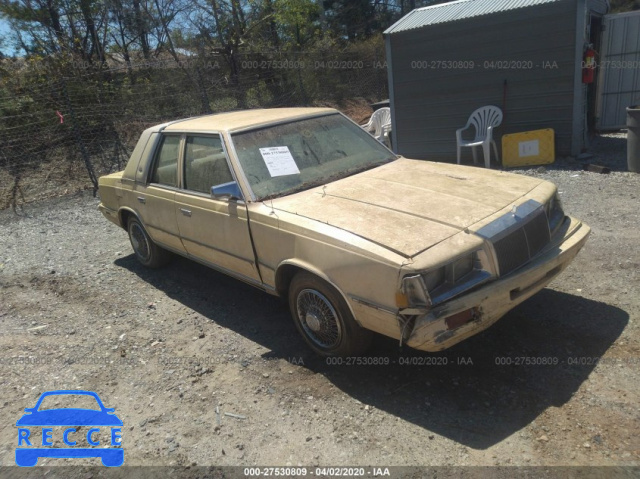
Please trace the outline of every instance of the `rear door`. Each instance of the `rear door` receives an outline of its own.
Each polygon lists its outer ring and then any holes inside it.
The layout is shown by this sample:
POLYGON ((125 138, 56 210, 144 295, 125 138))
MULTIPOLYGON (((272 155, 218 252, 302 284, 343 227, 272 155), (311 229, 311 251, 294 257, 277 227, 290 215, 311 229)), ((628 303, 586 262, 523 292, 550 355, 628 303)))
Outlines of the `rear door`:
POLYGON ((154 241, 178 252, 186 252, 179 235, 174 202, 179 183, 178 168, 181 145, 183 140, 180 135, 164 135, 158 148, 153 162, 148 181, 146 185, 136 187, 135 198, 137 210, 148 233, 154 241))
POLYGON ((188 255, 251 283, 261 282, 257 268, 249 230, 247 210, 244 201, 212 199, 210 191, 212 186, 234 181, 221 137, 216 134, 186 136, 182 172, 182 187, 175 195, 175 210, 179 232, 188 255))

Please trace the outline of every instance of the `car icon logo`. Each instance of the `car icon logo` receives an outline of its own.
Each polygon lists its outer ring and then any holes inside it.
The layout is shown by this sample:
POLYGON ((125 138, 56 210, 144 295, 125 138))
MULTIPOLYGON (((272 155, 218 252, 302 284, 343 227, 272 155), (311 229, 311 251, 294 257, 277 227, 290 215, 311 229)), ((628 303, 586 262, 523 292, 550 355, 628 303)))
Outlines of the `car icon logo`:
POLYGON ((61 458, 88 458, 99 457, 103 465, 109 467, 121 466, 125 460, 121 440, 121 428, 124 424, 114 413, 115 409, 105 407, 100 398, 95 392, 80 390, 57 390, 45 392, 41 395, 33 408, 25 408, 26 413, 15 423, 18 428, 18 446, 15 451, 15 461, 18 466, 27 467, 35 466, 40 457, 61 458), (57 396, 64 396, 66 400, 75 396, 92 405, 92 409, 79 407, 43 408, 42 404, 47 398, 56 399, 57 396), (63 431, 55 440, 62 441, 65 447, 54 447, 54 427, 63 431), (41 438, 36 434, 41 427, 41 438), (80 446, 86 440, 86 447, 80 446), (85 433, 79 429, 87 429, 85 433), (110 446, 104 448, 106 442, 110 446), (106 431, 108 436, 104 437, 106 431))

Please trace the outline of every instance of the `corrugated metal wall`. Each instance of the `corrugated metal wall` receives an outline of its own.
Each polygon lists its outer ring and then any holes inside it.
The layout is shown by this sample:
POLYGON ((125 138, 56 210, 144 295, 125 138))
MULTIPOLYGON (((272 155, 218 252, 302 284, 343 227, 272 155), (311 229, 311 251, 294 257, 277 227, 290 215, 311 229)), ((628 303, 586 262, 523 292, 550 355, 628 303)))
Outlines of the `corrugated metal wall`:
POLYGON ((608 0, 588 0, 587 5, 588 9, 596 13, 603 15, 609 12, 610 5, 608 0))
POLYGON ((505 108, 505 120, 495 133, 499 146, 502 134, 544 128, 553 128, 556 132, 556 151, 562 156, 571 154, 571 145, 574 110, 576 63, 576 26, 577 4, 575 0, 562 1, 416 29, 387 36, 387 54, 391 56, 392 98, 394 109, 394 134, 398 152, 412 158, 453 160, 456 154, 455 129, 463 127, 473 109, 490 103, 505 108), (474 69, 450 68, 428 63, 436 61, 474 61, 474 69), (491 62, 531 62, 532 68, 491 68, 491 62), (506 79, 506 103, 504 85, 506 79))
POLYGON ((606 27, 602 47, 600 81, 599 85, 598 124, 598 129, 616 129, 625 128, 626 122, 626 107, 640 104, 640 11, 606 16, 605 18, 606 27))

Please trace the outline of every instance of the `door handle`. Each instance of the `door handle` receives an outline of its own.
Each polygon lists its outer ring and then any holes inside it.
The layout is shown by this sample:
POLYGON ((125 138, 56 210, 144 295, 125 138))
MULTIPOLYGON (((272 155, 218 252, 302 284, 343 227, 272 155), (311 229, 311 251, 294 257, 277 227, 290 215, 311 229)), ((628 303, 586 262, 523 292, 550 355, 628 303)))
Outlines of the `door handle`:
POLYGON ((191 217, 192 213, 190 210, 185 209, 181 208, 180 210, 184 216, 191 217))
POLYGON ((145 204, 146 202, 146 198, 144 197, 139 197, 136 199, 140 202, 139 203, 145 204))

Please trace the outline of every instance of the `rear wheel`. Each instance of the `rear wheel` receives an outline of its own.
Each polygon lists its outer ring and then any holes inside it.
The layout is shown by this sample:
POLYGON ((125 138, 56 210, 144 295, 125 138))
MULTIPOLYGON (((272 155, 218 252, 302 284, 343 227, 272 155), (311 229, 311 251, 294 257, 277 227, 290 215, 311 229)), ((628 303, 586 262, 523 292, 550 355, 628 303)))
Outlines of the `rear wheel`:
POLYGON ((158 268, 167 264, 171 258, 171 254, 166 250, 155 244, 149 236, 141 223, 136 217, 132 216, 128 222, 128 230, 130 241, 136 257, 142 264, 150 268, 158 268))
POLYGON ((294 276, 289 289, 289 305, 296 327, 310 347, 321 356, 351 356, 363 353, 368 348, 373 334, 357 324, 343 298, 332 286, 323 280, 307 272, 300 272, 294 276))

